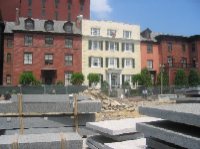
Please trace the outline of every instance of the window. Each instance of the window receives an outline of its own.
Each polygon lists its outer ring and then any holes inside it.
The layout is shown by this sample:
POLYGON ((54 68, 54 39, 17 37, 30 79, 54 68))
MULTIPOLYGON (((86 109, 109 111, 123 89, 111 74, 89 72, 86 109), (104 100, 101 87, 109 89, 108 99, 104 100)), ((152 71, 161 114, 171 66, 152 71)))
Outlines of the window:
POLYGON ((151 69, 149 70, 153 69, 153 60, 147 60, 147 69, 151 69))
POLYGON ((30 35, 25 35, 24 40, 25 47, 26 46, 32 46, 33 42, 33 37, 30 35))
POLYGON ((45 17, 46 13, 45 9, 42 9, 42 17, 45 17))
POLYGON ((66 22, 63 27, 64 31, 67 33, 73 33, 73 24, 70 22, 66 22))
POLYGON ((10 63, 11 61, 11 53, 7 53, 7 57, 6 60, 7 58, 7 63, 10 63))
POLYGON ((45 65, 52 65, 53 63, 53 54, 45 54, 45 65))
POLYGON ((59 2, 59 0, 55 0, 55 7, 58 8, 59 2))
POLYGON ((33 30, 34 28, 34 21, 31 19, 29 18, 25 20, 25 29, 29 30, 33 30))
POLYGON ((132 35, 132 32, 130 31, 123 31, 123 38, 130 39, 132 35))
POLYGON ((193 58, 192 61, 192 67, 195 68, 196 68, 196 58, 193 58))
POLYGON ((54 15, 56 16, 54 16, 55 20, 58 20, 58 12, 56 10, 54 15))
POLYGON ((32 64, 32 53, 28 52, 25 52, 24 55, 24 64, 32 64))
POLYGON ((116 30, 110 29, 108 29, 107 32, 107 36, 109 37, 113 37, 113 39, 116 35, 116 30))
POLYGON ((45 6, 46 0, 42 0, 42 7, 45 8, 45 6))
POLYGON ((89 44, 89 50, 103 50, 103 41, 91 41, 90 39, 89 44))
POLYGON ((70 79, 71 81, 72 72, 65 72, 65 86, 70 85, 71 85, 70 79))
POLYGON ((122 51, 133 52, 134 52, 134 44, 130 43, 122 43, 122 51))
POLYGON ((131 77, 132 79, 131 75, 124 75, 124 82, 129 82, 130 85, 131 83, 131 77))
POLYGON ((71 10, 72 0, 68 0, 68 10, 71 10))
POLYGON ((169 56, 168 57, 168 63, 169 67, 173 67, 173 57, 169 56))
POLYGON ((13 48, 13 39, 7 39, 7 48, 13 48))
POLYGON ((69 38, 66 38, 65 41, 65 47, 68 48, 73 48, 73 40, 69 38))
POLYGON ((92 57, 91 62, 91 67, 95 67, 100 68, 101 66, 101 58, 99 57, 92 57))
POLYGON ((32 17, 32 9, 28 9, 28 17, 32 17))
POLYGON ((65 55, 65 65, 70 66, 74 65, 73 64, 73 55, 65 55))
POLYGON ((53 37, 51 36, 45 36, 45 45, 48 46, 52 46, 53 44, 53 37))
POLYGON ((195 52, 196 51, 196 47, 195 43, 192 43, 192 52, 195 52))
POLYGON ((114 51, 118 51, 119 49, 119 43, 115 42, 110 42, 106 41, 106 50, 114 51))
POLYGON ((32 0, 28 0, 28 6, 30 7, 32 4, 32 0))
POLYGON ((133 64, 132 63, 132 59, 130 58, 126 58, 124 62, 125 69, 126 68, 132 68, 133 64))
POLYGON ((48 31, 53 31, 54 29, 54 22, 49 20, 50 21, 46 21, 44 24, 45 30, 48 31))
POLYGON ((147 44, 147 53, 153 53, 153 45, 151 44, 147 44))
POLYGON ((106 63, 108 64, 106 64, 108 68, 118 68, 119 66, 119 59, 117 58, 108 58, 107 60, 106 58, 106 63))
POLYGON ((172 43, 170 42, 168 42, 168 52, 172 52, 172 43))
POLYGON ((84 6, 85 0, 80 0, 80 11, 82 12, 84 10, 84 6))
POLYGON ((91 35, 94 36, 100 36, 100 29, 98 28, 91 28, 91 35))
POLYGON ((182 57, 181 62, 183 68, 186 68, 187 66, 187 58, 182 57))
POLYGON ((6 75, 6 84, 9 85, 11 84, 11 75, 6 75))
POLYGON ((186 50, 186 44, 182 44, 182 51, 185 52, 186 50))

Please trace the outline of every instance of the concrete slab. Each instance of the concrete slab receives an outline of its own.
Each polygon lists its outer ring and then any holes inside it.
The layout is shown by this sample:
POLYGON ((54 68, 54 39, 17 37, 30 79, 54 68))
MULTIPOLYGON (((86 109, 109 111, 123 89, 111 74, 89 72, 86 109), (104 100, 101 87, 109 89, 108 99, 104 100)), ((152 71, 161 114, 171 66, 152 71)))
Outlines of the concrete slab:
POLYGON ((174 144, 181 147, 191 149, 199 149, 200 147, 200 128, 189 125, 182 124, 169 121, 162 121, 158 122, 142 123, 137 124, 137 130, 143 132, 147 137, 151 137, 159 139, 169 143, 174 144))
POLYGON ((89 149, 101 149, 94 146, 94 145, 88 142, 86 143, 89 149))
POLYGON ((60 149, 62 144, 63 148, 69 149, 82 149, 82 143, 83 145, 82 138, 76 133, 62 133, 64 134, 56 133, 48 133, 46 134, 38 134, 22 135, 16 136, 18 135, 6 136, 0 136, 0 148, 12 148, 14 142, 17 142, 18 147, 21 149, 36 149, 41 148, 56 149, 60 149), (61 137, 63 140, 63 142, 61 142, 61 137))
POLYGON ((151 148, 156 149, 187 149, 182 147, 166 142, 158 139, 152 138, 146 138, 146 145, 151 148))
POLYGON ((95 131, 102 132, 102 133, 112 135, 110 136, 125 134, 129 133, 133 133, 138 132, 136 129, 136 123, 143 122, 147 122, 160 120, 160 119, 149 117, 142 117, 138 118, 133 118, 117 120, 112 120, 96 122, 90 122, 86 123, 86 127, 95 131))
MULTIPOLYGON (((59 113, 69 112, 73 113, 73 101, 69 100, 69 99, 68 95, 23 95, 23 112, 29 113, 28 112, 42 113, 61 112, 59 113)), ((78 99, 78 112, 81 113, 91 113, 100 112, 101 110, 101 102, 97 100, 93 101, 88 97, 87 99, 86 96, 79 96, 78 99)), ((6 113, 18 113, 18 102, 17 95, 13 95, 10 101, 2 103, 0 103, 0 112, 1 114, 6 113)))
POLYGON ((161 105, 153 107, 139 107, 139 112, 142 114, 150 116, 157 117, 168 120, 181 123, 192 125, 199 127, 200 127, 200 103, 197 103, 193 104, 181 104, 165 105, 161 105))
POLYGON ((146 139, 144 138, 140 138, 142 139, 132 140, 120 142, 110 143, 105 143, 105 149, 146 149, 147 145, 146 147, 146 139))
MULTIPOLYGON (((58 116, 56 117, 34 117, 30 118, 26 117, 23 118, 24 128, 45 128, 66 127, 70 127, 75 126, 74 121, 74 117, 66 116, 58 116)), ((5 118, 0 118, 0 129, 15 129, 20 128, 20 118, 8 117, 3 117, 5 118)), ((82 115, 78 115, 78 125, 81 126, 85 126, 86 124, 86 122, 94 122, 95 120, 95 114, 80 114, 82 115)))

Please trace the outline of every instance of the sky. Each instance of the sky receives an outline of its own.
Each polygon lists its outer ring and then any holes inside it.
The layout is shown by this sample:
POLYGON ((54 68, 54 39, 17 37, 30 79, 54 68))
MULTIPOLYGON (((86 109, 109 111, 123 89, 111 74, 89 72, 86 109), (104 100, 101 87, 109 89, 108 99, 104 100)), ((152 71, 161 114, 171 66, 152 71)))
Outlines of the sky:
POLYGON ((142 31, 147 28, 150 28, 154 32, 177 35, 189 36, 199 34, 200 36, 200 0, 91 0, 91 20, 107 20, 126 23, 140 25, 142 31))

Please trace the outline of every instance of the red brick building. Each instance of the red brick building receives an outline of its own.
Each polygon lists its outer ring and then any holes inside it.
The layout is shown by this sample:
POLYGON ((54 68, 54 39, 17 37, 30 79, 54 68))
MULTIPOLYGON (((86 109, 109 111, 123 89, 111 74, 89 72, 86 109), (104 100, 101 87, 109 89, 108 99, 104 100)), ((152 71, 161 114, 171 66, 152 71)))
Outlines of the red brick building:
POLYGON ((19 78, 21 73, 26 72, 32 72, 36 78, 36 79, 41 81, 45 84, 54 84, 59 81, 61 81, 67 85, 70 77, 73 72, 81 72, 81 39, 81 31, 79 27, 79 23, 66 21, 60 21, 42 20, 26 18, 21 18, 16 22, 8 22, 6 23, 4 43, 4 68, 3 85, 15 85, 19 84, 19 78))
POLYGON ((199 35, 188 37, 172 35, 157 34, 152 32, 148 29, 147 29, 141 33, 141 46, 142 68, 147 67, 151 73, 154 72, 158 74, 160 69, 161 64, 162 65, 168 74, 169 78, 169 84, 173 86, 174 82, 175 76, 178 69, 184 69, 187 75, 189 73, 190 69, 197 69, 200 73, 200 68, 199 64, 200 58, 200 35, 199 35), (154 53, 148 53, 148 51, 152 51, 154 53), (147 62, 147 64, 146 61, 151 61, 151 64, 147 62))
POLYGON ((83 18, 88 19, 90 18, 90 0, 0 0, 0 9, 2 13, 3 19, 6 21, 14 21, 16 16, 15 17, 15 12, 16 8, 19 8, 20 12, 20 17, 29 17, 38 19, 51 20, 68 20, 75 21, 77 16, 79 15, 83 15, 83 18))

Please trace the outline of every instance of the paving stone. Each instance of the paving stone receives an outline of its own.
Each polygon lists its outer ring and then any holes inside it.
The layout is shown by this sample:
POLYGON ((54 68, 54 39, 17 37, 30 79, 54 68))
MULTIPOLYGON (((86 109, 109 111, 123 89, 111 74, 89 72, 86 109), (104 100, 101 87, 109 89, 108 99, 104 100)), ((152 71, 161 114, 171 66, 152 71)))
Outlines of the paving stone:
POLYGON ((192 125, 199 127, 200 127, 200 103, 196 103, 194 104, 183 104, 165 105, 161 105, 153 107, 140 107, 139 110, 140 113, 146 115, 150 116, 157 117, 168 120, 181 123, 192 125))
POLYGON ((148 147, 150 147, 154 149, 187 149, 182 147, 166 142, 158 139, 153 138, 146 138, 146 143, 148 147))
POLYGON ((200 128, 194 126, 177 123, 169 121, 159 121, 161 122, 156 121, 158 122, 142 123, 138 123, 136 127, 137 127, 137 130, 143 132, 147 137, 151 137, 159 139, 169 143, 174 144, 181 147, 191 149, 199 149, 200 147, 200 128))
MULTIPOLYGON (((62 113, 67 112, 72 112, 73 114, 73 101, 69 100, 69 99, 68 95, 23 95, 23 112, 27 112, 25 113, 32 112, 41 113, 60 112, 62 113)), ((89 113, 100 112, 101 110, 101 102, 97 100, 93 101, 88 97, 87 99, 86 96, 79 96, 78 99, 78 112, 81 113, 89 113)), ((2 103, 0 103, 0 113, 18 113, 18 102, 17 95, 13 95, 10 101, 2 103)))
MULTIPOLYGON (((48 133, 46 134, 35 134, 23 135, 19 135, 17 138, 17 135, 7 136, 0 136, 0 148, 11 148, 13 144, 14 141, 15 143, 17 139, 18 144, 17 142, 19 148, 22 149, 42 149, 46 148, 51 149, 60 149, 61 147, 61 134, 59 133, 48 133)), ((63 148, 69 149, 82 149, 82 143, 83 145, 82 138, 76 133, 64 133, 62 134, 63 144, 63 148)))
POLYGON ((146 140, 145 138, 141 138, 141 139, 134 140, 130 140, 121 142, 107 143, 105 143, 105 148, 103 149, 146 149, 147 145, 146 147, 146 140))
POLYGON ((131 133, 139 132, 136 129, 136 123, 141 122, 147 122, 160 120, 160 119, 149 117, 142 117, 140 118, 133 118, 117 120, 112 120, 96 122, 88 122, 86 125, 88 128, 93 130, 94 131, 102 132, 104 134, 108 134, 112 136, 124 134, 131 133))
MULTIPOLYGON (((74 118, 69 116, 58 116, 56 117, 31 117, 33 118, 24 117, 23 120, 24 128, 43 128, 60 127, 70 127, 75 126, 74 122, 74 118)), ((15 129, 20 128, 20 118, 8 117, 2 117, 4 118, 0 118, 0 129, 15 129)), ((95 120, 95 114, 80 114, 82 115, 78 115, 78 125, 81 126, 85 126, 86 124, 86 122, 94 122, 95 120)))

